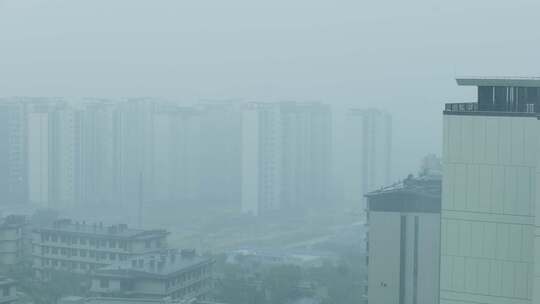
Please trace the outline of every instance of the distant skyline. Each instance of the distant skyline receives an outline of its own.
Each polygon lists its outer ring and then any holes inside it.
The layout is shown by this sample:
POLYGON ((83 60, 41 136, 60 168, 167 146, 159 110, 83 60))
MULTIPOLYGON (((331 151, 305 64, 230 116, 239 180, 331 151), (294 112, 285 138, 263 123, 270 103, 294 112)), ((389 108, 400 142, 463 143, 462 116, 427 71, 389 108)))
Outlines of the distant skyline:
POLYGON ((405 1, 302 0, 294 1, 278 0, 259 2, 245 0, 211 1, 135 0, 93 1, 43 0, 0 0, 0 96, 95 96, 99 97, 148 96, 175 98, 186 101, 203 99, 282 100, 316 100, 334 104, 379 108, 389 111, 393 115, 396 172, 404 174, 417 168, 422 156, 432 152, 440 154, 443 102, 472 100, 475 94, 473 89, 457 87, 453 79, 461 75, 520 76, 540 76, 540 62, 535 60, 540 46, 540 39, 529 31, 539 28, 540 2, 532 0, 502 1, 405 1))

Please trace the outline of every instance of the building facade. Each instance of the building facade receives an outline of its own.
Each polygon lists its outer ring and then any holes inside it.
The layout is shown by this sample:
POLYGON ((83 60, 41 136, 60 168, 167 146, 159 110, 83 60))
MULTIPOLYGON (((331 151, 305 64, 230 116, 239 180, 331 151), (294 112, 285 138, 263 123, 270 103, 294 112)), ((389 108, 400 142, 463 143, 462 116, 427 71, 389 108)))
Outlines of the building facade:
POLYGON ((242 114, 242 212, 256 215, 275 212, 280 210, 301 211, 313 206, 324 207, 328 202, 331 184, 329 180, 331 173, 331 118, 329 106, 317 103, 303 103, 285 102, 283 103, 252 103, 246 104, 242 114))
POLYGON ((104 227, 103 224, 90 224, 74 222, 70 220, 58 220, 50 227, 36 228, 33 234, 33 267, 37 276, 46 279, 51 271, 60 270, 81 274, 86 274, 95 269, 106 266, 118 261, 125 261, 135 256, 165 249, 167 245, 166 240, 168 232, 164 230, 142 230, 130 228, 123 224, 104 227))
POLYGON ((5 204, 17 204, 26 203, 28 199, 27 194, 27 143, 26 108, 24 103, 4 100, 0 100, 0 191, 5 204))
POLYGON ((74 173, 76 200, 76 204, 88 206, 109 206, 119 204, 119 164, 118 115, 115 104, 107 100, 91 99, 83 99, 74 112, 75 143, 74 147, 75 167, 74 173))
POLYGON ((540 261, 540 251, 538 245, 539 225, 537 189, 538 173, 538 113, 540 109, 540 79, 500 78, 469 78, 457 79, 458 85, 477 86, 477 102, 470 103, 446 104, 444 114, 443 170, 444 174, 442 209, 441 242, 441 272, 440 299, 442 304, 459 303, 467 304, 478 303, 540 303, 540 272, 536 266, 540 261))
POLYGON ((27 101, 27 114, 26 119, 28 131, 27 135, 28 163, 28 198, 30 202, 38 206, 55 208, 72 205, 76 200, 76 178, 75 174, 77 167, 75 152, 77 141, 75 130, 76 120, 75 113, 67 103, 61 100, 34 99, 27 101))
POLYGON ((17 295, 16 282, 13 280, 3 276, 0 276, 0 304, 9 304, 16 303, 18 298, 17 295))
POLYGON ((424 175, 417 178, 410 176, 400 183, 367 194, 368 208, 368 224, 369 228, 368 239, 368 304, 424 304, 439 303, 440 210, 441 206, 441 175, 424 175))
POLYGON ((24 261, 28 253, 30 239, 27 236, 27 225, 26 218, 22 216, 11 215, 4 218, 0 218, 0 266, 9 266, 18 264, 24 261))
POLYGON ((212 274, 213 260, 196 256, 194 251, 183 250, 179 253, 174 250, 168 250, 155 254, 145 255, 129 259, 123 262, 118 262, 93 272, 90 292, 99 296, 108 296, 157 299, 169 297, 174 300, 183 299, 204 299, 212 289, 212 274))
POLYGON ((343 195, 343 199, 346 206, 361 206, 365 209, 365 199, 364 195, 369 192, 378 189, 391 183, 392 151, 392 119, 389 113, 375 109, 354 109, 349 109, 345 119, 345 132, 343 145, 344 149, 342 159, 339 160, 342 167, 343 195))

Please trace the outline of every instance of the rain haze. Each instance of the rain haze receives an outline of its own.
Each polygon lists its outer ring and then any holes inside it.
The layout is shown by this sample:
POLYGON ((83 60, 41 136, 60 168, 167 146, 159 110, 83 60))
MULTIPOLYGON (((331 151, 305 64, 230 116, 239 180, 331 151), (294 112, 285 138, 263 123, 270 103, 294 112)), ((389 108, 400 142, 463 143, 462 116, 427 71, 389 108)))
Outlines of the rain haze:
MULTIPOLYGON (((49 256, 48 238, 63 238, 62 231, 104 230, 123 235, 102 246, 136 246, 141 229, 152 231, 141 245, 166 249, 175 268, 173 255, 201 267, 199 284, 162 295, 182 302, 188 298, 226 304, 365 303, 430 303, 456 300, 443 291, 481 293, 485 303, 496 303, 490 292, 440 285, 444 285, 446 253, 419 257, 437 265, 436 287, 411 285, 425 293, 409 292, 407 268, 403 265, 395 282, 378 272, 378 251, 386 262, 394 258, 384 254, 395 249, 403 263, 408 228, 420 239, 420 251, 432 253, 446 228, 444 200, 441 210, 441 189, 459 190, 458 179, 483 180, 481 167, 472 178, 453 165, 452 145, 466 152, 465 139, 451 137, 461 130, 456 119, 463 114, 464 126, 490 125, 464 120, 495 109, 482 110, 485 93, 493 106, 503 94, 514 112, 536 113, 536 85, 497 82, 504 76, 513 81, 540 75, 540 62, 536 60, 540 45, 539 0, 479 1, 250 0, 153 0, 0 0, 0 108, 1 112, 0 149, 0 168, 7 173, 0 176, 0 223, 22 222, 42 243, 28 240, 28 249, 41 250, 42 256, 24 262, 25 267, 0 267, 0 288, 20 282, 19 303, 59 303, 69 295, 91 303, 94 296, 108 297, 111 261, 154 260, 149 251, 123 253, 93 253, 100 263, 89 263, 80 282, 47 270, 57 260, 49 256), (399 209, 401 234, 391 234, 392 209, 388 192, 411 190, 430 194, 414 200, 437 204, 409 212, 399 209), (40 299, 38 290, 51 289, 50 284, 61 286, 40 299), (27 271, 49 283, 25 280, 27 271), (377 237, 397 246, 378 246, 377 237), (478 76, 493 77, 485 82, 475 82, 478 76), (97 110, 87 105, 96 103, 105 105, 97 110), (499 86, 508 90, 497 96, 499 86), (395 291, 395 298, 382 296, 395 291), (455 78, 465 79, 458 87, 455 78)), ((532 291, 516 292, 504 297, 533 300, 532 291)), ((482 213, 481 203, 466 201, 467 210, 482 213)), ((463 199, 482 201, 482 192, 463 199)), ((518 168, 505 176, 522 176, 518 168)), ((528 155, 525 148, 509 155, 528 155)), ((496 157, 509 170, 502 153, 496 157)), ((516 186, 515 197, 526 191, 516 186)), ((489 151, 478 146, 471 151, 489 151)), ((509 207, 516 215, 527 215, 509 207)))

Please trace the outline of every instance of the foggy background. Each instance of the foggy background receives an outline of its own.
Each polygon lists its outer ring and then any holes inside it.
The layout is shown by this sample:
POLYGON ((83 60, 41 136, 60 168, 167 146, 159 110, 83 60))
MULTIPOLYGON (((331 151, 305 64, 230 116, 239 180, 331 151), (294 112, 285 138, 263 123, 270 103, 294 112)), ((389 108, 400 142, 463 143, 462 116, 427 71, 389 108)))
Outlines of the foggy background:
POLYGON ((355 1, 287 0, 257 1, 240 0, 218 1, 180 1, 98 0, 90 1, 0 0, 0 96, 93 96, 106 97, 151 96, 196 100, 208 98, 232 98, 250 101, 278 101, 285 100, 314 101, 386 109, 394 115, 394 176, 399 177, 411 171, 429 150, 440 155, 441 114, 443 102, 472 100, 472 91, 457 88, 452 80, 457 75, 534 75, 540 64, 526 60, 536 56, 540 44, 536 35, 531 35, 529 30, 538 28, 539 1, 355 1), (453 99, 440 101, 441 92, 453 99))

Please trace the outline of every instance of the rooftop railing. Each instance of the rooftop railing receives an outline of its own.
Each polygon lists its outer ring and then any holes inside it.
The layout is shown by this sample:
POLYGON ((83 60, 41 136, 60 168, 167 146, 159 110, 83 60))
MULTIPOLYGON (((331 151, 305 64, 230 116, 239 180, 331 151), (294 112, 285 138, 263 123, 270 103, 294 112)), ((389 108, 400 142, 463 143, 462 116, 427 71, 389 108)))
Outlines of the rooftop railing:
POLYGON ((518 113, 536 113, 537 109, 534 103, 506 105, 480 105, 476 102, 470 102, 466 103, 449 103, 445 104, 445 112, 495 112, 518 113))
POLYGON ((478 103, 474 102, 470 102, 468 103, 449 103, 445 104, 445 111, 452 112, 474 112, 478 111, 478 103))

